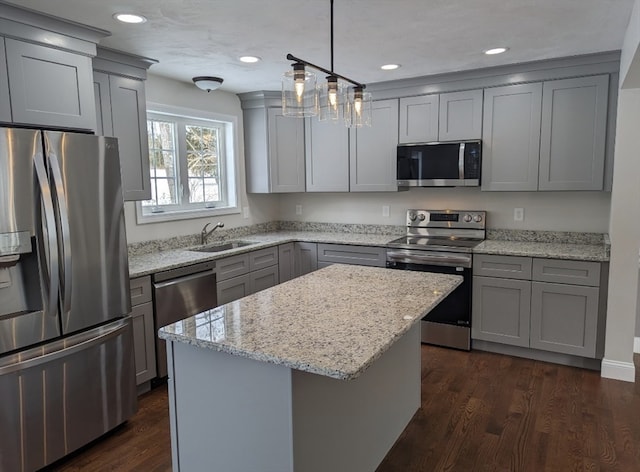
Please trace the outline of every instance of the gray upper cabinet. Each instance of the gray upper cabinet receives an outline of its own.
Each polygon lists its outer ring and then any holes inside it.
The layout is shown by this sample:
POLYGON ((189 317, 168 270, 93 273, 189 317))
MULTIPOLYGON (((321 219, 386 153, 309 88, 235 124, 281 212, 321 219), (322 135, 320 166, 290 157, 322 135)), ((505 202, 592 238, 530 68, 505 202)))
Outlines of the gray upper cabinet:
POLYGON ((306 187, 306 192, 349 192, 349 130, 341 123, 319 122, 316 118, 306 119, 305 130, 306 187))
POLYGON ((439 126, 438 141, 449 141, 479 139, 482 137, 482 122, 483 90, 469 90, 465 91, 439 94, 439 126))
POLYGON ((91 63, 90 57, 31 43, 6 38, 5 42, 12 120, 15 123, 50 127, 94 130, 96 126, 91 63))
POLYGON ((12 121, 10 100, 9 91, 8 74, 6 66, 6 59, 4 38, 0 37, 0 122, 10 123, 12 121))
POLYGON ((123 187, 123 194, 126 201, 146 200, 151 198, 150 172, 146 118, 145 82, 147 69, 156 62, 155 60, 99 47, 98 54, 93 63, 93 80, 97 127, 98 134, 117 137, 118 141, 123 187))
POLYGON ((604 169, 608 100, 608 75, 594 76, 545 82, 543 92, 539 190, 602 190, 604 169))
POLYGON ((271 192, 275 193, 294 192, 305 192, 304 142, 304 120, 283 116, 281 108, 268 108, 269 163, 271 192))
POLYGON ((351 192, 378 191, 397 191, 396 162, 398 139, 398 99, 374 101, 372 105, 372 127, 351 128, 350 141, 350 188, 351 192))
POLYGON ((484 91, 482 178, 482 190, 503 191, 534 191, 538 189, 538 172, 540 145, 540 132, 542 105, 542 83, 535 83, 491 88, 484 91))
POLYGON ((439 95, 434 94, 432 95, 426 95, 401 98, 399 105, 399 144, 438 141, 439 99, 439 95))

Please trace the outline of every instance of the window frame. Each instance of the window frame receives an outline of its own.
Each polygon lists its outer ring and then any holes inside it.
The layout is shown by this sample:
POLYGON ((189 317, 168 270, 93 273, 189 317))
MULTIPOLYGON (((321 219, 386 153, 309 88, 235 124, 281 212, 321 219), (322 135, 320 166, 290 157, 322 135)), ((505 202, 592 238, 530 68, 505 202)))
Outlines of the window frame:
POLYGON ((238 196, 239 184, 238 180, 239 168, 238 158, 239 154, 238 133, 238 120, 236 116, 187 108, 147 102, 147 116, 145 121, 151 119, 172 121, 178 123, 175 130, 177 159, 178 185, 177 191, 181 193, 181 199, 188 198, 188 177, 187 168, 185 130, 187 125, 210 127, 220 127, 219 142, 220 147, 224 149, 224 158, 219 161, 224 179, 220 179, 220 192, 226 192, 226 203, 222 206, 206 207, 206 203, 183 203, 179 205, 162 205, 163 212, 150 212, 151 206, 143 206, 140 201, 136 202, 136 219, 138 224, 143 224, 231 214, 240 214, 238 196), (182 188, 185 181, 187 188, 182 188))

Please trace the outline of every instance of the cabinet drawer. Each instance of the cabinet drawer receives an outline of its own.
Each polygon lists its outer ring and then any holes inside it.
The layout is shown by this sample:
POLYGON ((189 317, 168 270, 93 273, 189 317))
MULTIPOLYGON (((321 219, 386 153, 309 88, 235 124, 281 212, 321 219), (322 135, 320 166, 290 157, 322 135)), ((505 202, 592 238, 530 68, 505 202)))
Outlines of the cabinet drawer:
POLYGON ((246 274, 250 271, 249 260, 249 254, 242 254, 229 257, 216 261, 217 271, 217 280, 219 281, 246 274))
POLYGON ((278 263, 278 247, 274 246, 249 253, 249 270, 253 271, 279 264, 278 263))
POLYGON ((278 266, 272 266, 256 271, 249 273, 250 283, 250 289, 251 293, 255 293, 260 291, 274 286, 279 283, 278 274, 278 266))
POLYGON ((473 275, 526 280, 530 280, 532 272, 532 259, 527 257, 478 254, 477 254, 473 258, 473 275))
POLYGON ((318 244, 318 263, 323 262, 349 264, 382 267, 386 267, 386 249, 379 247, 356 246, 333 244, 318 244))
POLYGON ((152 298, 151 284, 151 280, 150 276, 145 276, 132 279, 130 281, 131 302, 132 306, 136 306, 145 303, 150 302, 152 298))
POLYGON ((217 295, 218 305, 223 305, 247 296, 251 293, 251 278, 250 274, 247 274, 228 279, 217 283, 217 295))
POLYGON ((595 287, 599 286, 600 276, 600 263, 596 262, 578 261, 547 259, 533 259, 533 266, 532 279, 536 281, 549 282, 589 286, 595 287))

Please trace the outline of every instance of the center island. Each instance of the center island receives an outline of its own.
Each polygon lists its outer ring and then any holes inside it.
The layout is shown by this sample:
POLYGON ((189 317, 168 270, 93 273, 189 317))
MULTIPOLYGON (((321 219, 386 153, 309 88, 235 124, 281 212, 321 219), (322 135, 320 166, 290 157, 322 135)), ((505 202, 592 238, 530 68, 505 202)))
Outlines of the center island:
POLYGON ((462 282, 461 276, 336 264, 159 329, 159 336, 167 341, 172 459, 174 472, 210 471, 215 472, 373 472, 380 463, 420 406, 421 371, 419 321, 462 282))

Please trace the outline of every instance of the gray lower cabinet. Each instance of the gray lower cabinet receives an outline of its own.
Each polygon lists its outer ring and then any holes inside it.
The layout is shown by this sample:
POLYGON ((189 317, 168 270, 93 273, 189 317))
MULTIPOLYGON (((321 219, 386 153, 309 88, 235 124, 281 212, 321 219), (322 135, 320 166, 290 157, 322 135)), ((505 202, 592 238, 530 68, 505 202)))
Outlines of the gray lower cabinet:
POLYGON ((11 111, 9 88, 8 74, 6 66, 6 58, 4 38, 0 37, 0 122, 11 123, 12 120, 11 111))
POLYGON ((295 268, 294 275, 297 277, 309 273, 318 269, 318 249, 316 243, 300 242, 294 242, 294 252, 295 268))
POLYGON ((295 277, 295 264, 294 243, 286 243, 278 246, 279 274, 279 283, 282 283, 292 279, 295 277))
POLYGON ((254 271, 249 274, 250 278, 249 283, 250 293, 255 293, 268 288, 278 285, 279 281, 278 265, 273 265, 273 266, 254 271))
POLYGON ((136 384, 140 385, 145 383, 156 377, 156 362, 155 339, 152 296, 151 281, 149 276, 131 279, 130 283, 132 307, 131 315, 133 319, 133 334, 136 380, 136 384))
POLYGON ((216 261, 217 279, 217 296, 218 304, 222 305, 276 285, 280 282, 279 277, 279 248, 275 246, 229 257, 216 261))
POLYGON ((397 179, 396 170, 398 135, 398 99, 374 101, 372 105, 372 126, 352 129, 350 135, 350 192, 379 191, 397 191, 397 179))
POLYGON ((92 79, 91 57, 5 37, 6 64, 8 75, 12 119, 13 123, 63 128, 94 130, 96 125, 92 79))
POLYGON ((595 76, 544 82, 543 91, 539 186, 540 190, 603 190, 609 82, 609 75, 595 76))
POLYGON ((244 297, 250 294, 250 277, 248 273, 243 275, 231 278, 227 280, 217 281, 217 300, 219 305, 226 304, 244 297))
POLYGON ((321 122, 314 118, 305 120, 305 131, 306 192, 349 192, 349 130, 340 123, 321 122))
POLYGON ((474 255, 472 315, 472 339, 487 341, 591 358, 596 358, 601 355, 599 351, 599 326, 603 326, 604 304, 600 294, 602 270, 600 262, 562 260, 492 255, 474 255), (492 278, 486 274, 499 275, 492 278))
POLYGON ((379 267, 386 267, 386 248, 379 247, 361 246, 334 244, 317 244, 317 253, 318 269, 328 264, 335 263, 361 265, 379 267))

